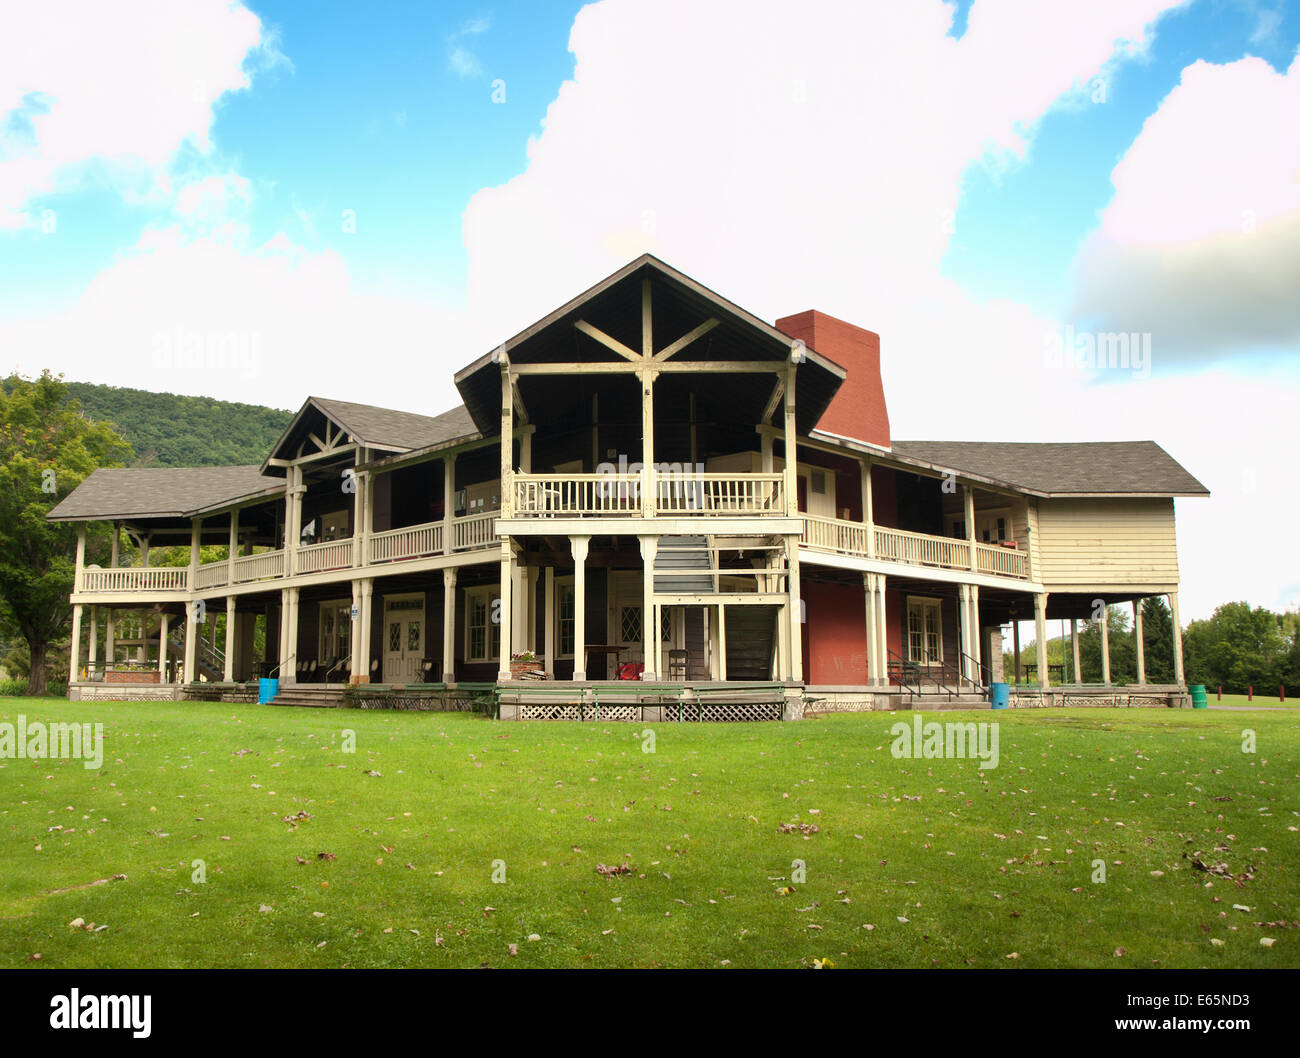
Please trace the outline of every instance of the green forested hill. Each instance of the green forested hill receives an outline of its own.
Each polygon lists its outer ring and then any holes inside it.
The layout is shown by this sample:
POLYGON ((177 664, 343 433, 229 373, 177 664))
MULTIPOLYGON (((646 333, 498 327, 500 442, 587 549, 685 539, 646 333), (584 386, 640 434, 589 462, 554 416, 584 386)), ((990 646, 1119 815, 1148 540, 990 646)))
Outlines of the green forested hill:
POLYGON ((85 414, 89 419, 114 422, 136 453, 135 466, 193 466, 261 463, 292 418, 293 412, 207 398, 162 393, 69 381, 69 396, 80 401, 85 414))

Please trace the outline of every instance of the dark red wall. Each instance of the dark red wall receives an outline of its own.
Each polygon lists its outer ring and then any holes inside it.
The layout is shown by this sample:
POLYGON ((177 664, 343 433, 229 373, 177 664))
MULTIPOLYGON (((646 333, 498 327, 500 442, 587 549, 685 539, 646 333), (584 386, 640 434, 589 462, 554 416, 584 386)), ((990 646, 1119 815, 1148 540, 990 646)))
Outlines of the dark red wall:
POLYGON ((805 580, 801 585, 806 617, 803 627, 804 679, 806 683, 822 685, 865 685, 867 678, 867 650, 865 626, 865 596, 863 588, 834 583, 805 580))

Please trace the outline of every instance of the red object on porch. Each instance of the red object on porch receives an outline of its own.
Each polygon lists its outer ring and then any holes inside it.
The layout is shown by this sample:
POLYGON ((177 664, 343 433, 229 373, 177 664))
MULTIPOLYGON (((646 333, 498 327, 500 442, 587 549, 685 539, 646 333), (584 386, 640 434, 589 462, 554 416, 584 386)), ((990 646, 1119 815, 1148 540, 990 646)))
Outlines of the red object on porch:
POLYGON ((636 662, 621 663, 618 667, 618 678, 621 680, 639 680, 644 670, 644 664, 636 662))

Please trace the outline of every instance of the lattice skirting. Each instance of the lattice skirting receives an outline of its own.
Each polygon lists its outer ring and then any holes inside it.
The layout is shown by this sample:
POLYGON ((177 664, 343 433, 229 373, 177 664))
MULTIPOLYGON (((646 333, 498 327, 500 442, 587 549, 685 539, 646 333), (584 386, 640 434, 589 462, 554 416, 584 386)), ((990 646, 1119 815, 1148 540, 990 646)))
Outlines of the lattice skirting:
POLYGON ((128 685, 124 684, 114 685, 103 684, 91 686, 75 686, 69 689, 68 700, 123 701, 171 701, 180 700, 181 695, 179 689, 170 685, 128 685))
POLYGON ((1013 708, 1043 708, 1054 707, 1077 708, 1167 708, 1171 705, 1169 694, 1142 695, 1123 692, 1084 694, 1054 693, 1050 692, 1043 694, 1010 694, 1009 705, 1013 708))
POLYGON ((386 694, 380 695, 356 696, 346 700, 342 703, 353 708, 377 710, 465 712, 476 712, 479 706, 471 695, 424 695, 386 694))
POLYGON ((871 712, 877 709, 874 695, 860 696, 822 696, 814 695, 803 709, 804 715, 813 715, 831 713, 871 712))
MULTIPOLYGON (((622 722, 743 722, 780 721, 786 716, 785 705, 781 700, 765 703, 710 703, 701 707, 695 703, 687 703, 679 710, 676 703, 647 705, 625 704, 608 704, 597 707, 592 703, 536 703, 513 706, 515 718, 521 720, 544 720, 622 722)), ((797 703, 792 703, 790 719, 798 719, 797 703)))

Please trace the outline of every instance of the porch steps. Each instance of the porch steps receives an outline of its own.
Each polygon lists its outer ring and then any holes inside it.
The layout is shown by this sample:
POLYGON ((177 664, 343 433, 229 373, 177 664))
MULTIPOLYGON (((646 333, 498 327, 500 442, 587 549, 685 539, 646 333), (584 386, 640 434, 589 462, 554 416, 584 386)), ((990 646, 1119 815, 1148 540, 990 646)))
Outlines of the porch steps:
POLYGON ((325 685, 298 684, 282 688, 277 696, 268 704, 280 706, 293 706, 319 708, 336 708, 342 706, 346 687, 342 685, 325 685))
POLYGON ((925 695, 920 697, 902 698, 898 705, 899 710, 922 711, 968 710, 991 709, 991 704, 986 697, 976 694, 966 693, 949 700, 946 695, 925 695))
POLYGON ((674 571, 697 570, 701 571, 698 576, 680 576, 655 577, 655 590, 662 592, 687 593, 697 594, 715 592, 715 587, 711 570, 712 566, 707 537, 702 535, 670 535, 661 537, 655 559, 655 571, 670 570, 674 571))

